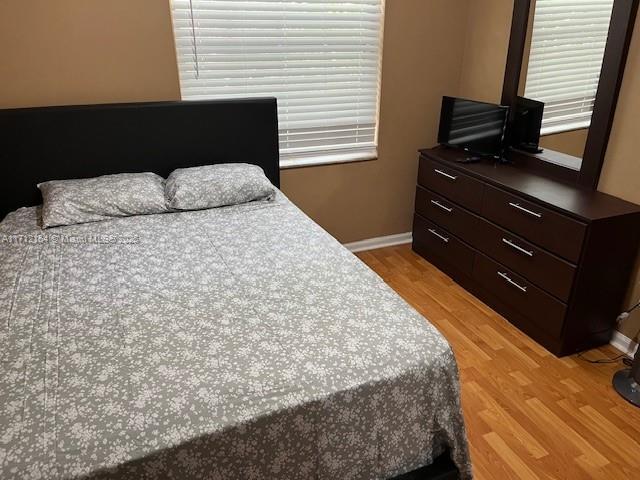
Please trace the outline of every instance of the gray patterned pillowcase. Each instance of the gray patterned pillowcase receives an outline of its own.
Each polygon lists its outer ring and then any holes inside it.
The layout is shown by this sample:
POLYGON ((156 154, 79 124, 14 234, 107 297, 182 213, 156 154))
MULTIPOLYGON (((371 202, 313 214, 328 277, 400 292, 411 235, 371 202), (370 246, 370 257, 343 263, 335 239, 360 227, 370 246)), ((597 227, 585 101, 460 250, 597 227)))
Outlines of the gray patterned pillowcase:
POLYGON ((257 200, 273 200, 275 196, 275 188, 266 177, 262 169, 256 165, 238 163, 234 164, 222 164, 182 169, 178 169, 171 173, 166 182, 166 197, 169 208, 176 210, 197 210, 239 204, 257 200))
POLYGON ((148 173, 128 173, 109 175, 86 179, 56 180, 37 184, 43 196, 42 221, 43 228, 100 221, 115 217, 163 213, 168 211, 164 196, 164 179, 156 174, 148 173))

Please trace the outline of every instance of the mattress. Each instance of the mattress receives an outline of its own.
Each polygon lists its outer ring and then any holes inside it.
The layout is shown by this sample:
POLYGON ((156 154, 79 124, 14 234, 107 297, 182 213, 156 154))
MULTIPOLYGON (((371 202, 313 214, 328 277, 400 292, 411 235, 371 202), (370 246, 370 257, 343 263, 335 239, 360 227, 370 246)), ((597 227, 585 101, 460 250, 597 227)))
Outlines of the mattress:
POLYGON ((448 449, 463 478, 472 477, 460 403, 458 372, 451 348, 437 330, 409 306, 375 274, 279 193, 276 200, 201 211, 120 218, 102 222, 40 230, 38 208, 23 208, 8 215, 0 225, 0 479, 117 478, 290 479, 384 479, 424 466, 448 449))

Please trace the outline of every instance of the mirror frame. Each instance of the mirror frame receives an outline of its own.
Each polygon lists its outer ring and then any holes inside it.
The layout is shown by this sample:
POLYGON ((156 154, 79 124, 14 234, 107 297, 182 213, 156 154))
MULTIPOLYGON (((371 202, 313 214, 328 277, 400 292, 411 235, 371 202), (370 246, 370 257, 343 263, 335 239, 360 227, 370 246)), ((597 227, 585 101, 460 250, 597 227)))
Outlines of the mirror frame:
MULTIPOLYGON (((527 166, 570 180, 581 186, 596 190, 605 157, 625 68, 630 43, 635 24, 639 0, 614 0, 614 4, 598 87, 580 171, 576 172, 567 168, 550 164, 533 155, 518 153, 517 157, 521 158, 527 166)), ((502 104, 511 106, 515 104, 519 86, 532 0, 514 0, 514 6, 502 95, 502 104)), ((514 112, 512 108, 509 123, 513 122, 514 112)))

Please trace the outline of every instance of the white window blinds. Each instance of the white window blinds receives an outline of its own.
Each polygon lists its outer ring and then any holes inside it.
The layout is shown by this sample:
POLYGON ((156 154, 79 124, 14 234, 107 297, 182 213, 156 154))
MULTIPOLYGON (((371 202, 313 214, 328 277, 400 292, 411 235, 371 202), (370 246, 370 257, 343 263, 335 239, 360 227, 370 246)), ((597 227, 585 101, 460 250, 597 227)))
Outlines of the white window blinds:
POLYGON ((281 158, 282 165, 372 158, 376 156, 378 101, 380 81, 381 39, 383 9, 382 0, 266 0, 256 1, 234 0, 172 0, 172 8, 182 95, 185 100, 271 96, 277 97, 279 118, 281 158))
POLYGON ((542 133, 551 133, 585 127, 589 126, 600 75, 614 0, 536 0, 529 62, 525 90, 525 96, 545 103, 542 133))

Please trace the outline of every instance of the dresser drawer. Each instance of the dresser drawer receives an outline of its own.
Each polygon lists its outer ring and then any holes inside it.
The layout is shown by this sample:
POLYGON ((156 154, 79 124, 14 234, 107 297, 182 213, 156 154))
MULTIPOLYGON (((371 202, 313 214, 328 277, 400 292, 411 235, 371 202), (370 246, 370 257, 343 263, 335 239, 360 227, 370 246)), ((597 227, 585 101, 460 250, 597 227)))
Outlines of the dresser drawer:
POLYGON ((428 188, 436 193, 469 209, 476 212, 480 211, 484 186, 483 183, 469 176, 462 174, 456 170, 422 156, 420 160, 418 179, 418 183, 422 186, 428 188))
POLYGON ((486 221, 478 223, 476 236, 478 249, 534 283, 539 287, 557 297, 564 302, 568 301, 575 275, 576 267, 569 262, 548 252, 501 228, 486 221))
POLYGON ((417 214, 414 216, 413 235, 413 242, 433 255, 439 258, 462 273, 471 276, 475 253, 473 250, 449 232, 417 214))
POLYGON ((586 224, 560 214, 511 194, 487 185, 483 196, 482 207, 482 215, 532 242, 553 252, 575 263, 579 260, 581 250, 586 231, 586 224))
POLYGON ((479 218, 448 200, 424 188, 418 186, 416 192, 415 209, 417 213, 457 236, 473 246, 477 245, 476 238, 478 231, 478 225, 481 221, 479 218))
POLYGON ((487 290, 503 302, 516 310, 533 324, 550 335, 557 336, 561 334, 565 316, 566 308, 564 304, 506 268, 483 255, 478 254, 475 260, 473 274, 474 279, 487 290))

